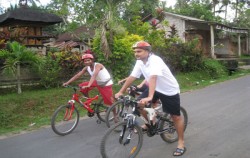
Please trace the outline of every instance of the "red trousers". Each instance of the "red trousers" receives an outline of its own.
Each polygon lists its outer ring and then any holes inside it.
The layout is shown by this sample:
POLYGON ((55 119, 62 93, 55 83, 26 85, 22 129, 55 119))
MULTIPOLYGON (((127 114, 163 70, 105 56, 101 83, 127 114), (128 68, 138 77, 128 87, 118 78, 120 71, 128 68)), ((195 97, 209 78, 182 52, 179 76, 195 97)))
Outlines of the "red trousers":
MULTIPOLYGON (((95 80, 90 87, 85 89, 81 89, 80 91, 84 94, 88 94, 88 92, 94 88, 97 88, 99 91, 103 99, 104 103, 104 104, 109 105, 111 106, 113 103, 113 96, 112 85, 106 86, 99 86, 95 80)), ((84 82, 78 85, 81 87, 84 86, 87 86, 89 82, 84 82)))

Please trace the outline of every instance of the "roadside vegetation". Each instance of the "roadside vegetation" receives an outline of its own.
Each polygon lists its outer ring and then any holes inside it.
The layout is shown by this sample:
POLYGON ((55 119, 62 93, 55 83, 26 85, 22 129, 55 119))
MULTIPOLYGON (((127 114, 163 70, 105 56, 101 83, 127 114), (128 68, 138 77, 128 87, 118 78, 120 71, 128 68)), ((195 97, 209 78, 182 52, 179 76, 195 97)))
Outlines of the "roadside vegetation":
MULTIPOLYGON (((63 24, 52 26, 44 29, 49 33, 56 35, 67 32, 73 33, 75 29, 81 26, 85 26, 91 28, 95 28, 95 36, 91 37, 89 33, 83 36, 88 38, 89 45, 92 49, 97 62, 104 64, 109 70, 113 76, 115 83, 119 80, 129 75, 135 61, 133 52, 131 48, 132 44, 140 40, 147 40, 152 46, 154 53, 162 57, 176 77, 180 84, 181 91, 184 92, 207 86, 216 83, 250 74, 249 70, 238 70, 229 75, 225 64, 205 56, 200 47, 199 49, 199 39, 195 38, 191 41, 184 43, 178 36, 176 26, 170 26, 167 21, 164 21, 162 11, 168 11, 211 21, 227 23, 227 19, 223 19, 215 15, 215 6, 222 3, 215 1, 211 2, 203 0, 199 3, 195 0, 189 2, 183 1, 178 1, 175 8, 166 8, 164 3, 150 0, 138 1, 131 1, 131 3, 126 3, 122 0, 114 1, 98 1, 88 0, 79 2, 74 0, 68 1, 59 0, 53 1, 40 9, 56 14, 63 18, 63 24), (161 21, 161 25, 169 30, 166 39, 166 32, 157 28, 156 24, 143 20, 147 15, 152 15, 161 21)), ((72 93, 71 89, 61 87, 63 81, 65 81, 82 68, 83 64, 81 58, 82 52, 72 51, 72 48, 66 48, 62 50, 51 48, 46 52, 46 57, 31 51, 15 41, 9 41, 6 45, 5 49, 0 49, 0 58, 1 76, 12 78, 17 86, 13 88, 4 88, 0 89, 0 101, 1 105, 0 116, 0 135, 5 135, 11 133, 18 133, 21 131, 28 131, 50 125, 50 118, 57 107, 66 103, 71 97, 72 93), (40 79, 30 86, 21 83, 20 73, 23 69, 28 70, 40 79)), ((249 12, 242 6, 239 8, 237 4, 229 4, 241 10, 235 18, 235 21, 229 25, 235 27, 250 27, 249 12)), ((114 84, 114 92, 117 92, 120 86, 114 84)), ((81 116, 85 116, 84 110, 81 110, 81 116)), ((222 5, 227 8, 229 1, 222 5)), ((83 33, 78 38, 82 38, 83 33)), ((2 45, 5 41, 0 42, 2 45)))
MULTIPOLYGON (((66 104, 71 97, 72 93, 72 89, 66 88, 54 88, 46 89, 39 87, 33 87, 32 89, 26 90, 24 86, 24 90, 22 94, 18 94, 14 93, 2 95, 0 97, 1 106, 0 115, 0 135, 8 135, 18 133, 22 131, 29 131, 50 125, 50 120, 53 113, 58 106, 66 104)), ((202 71, 198 72, 182 73, 176 74, 177 79, 180 84, 181 92, 185 92, 201 88, 213 84, 236 78, 250 74, 250 70, 238 70, 230 76, 226 75, 220 75, 216 78, 209 76, 206 72, 202 71)), ((84 109, 79 109, 82 117, 86 115, 84 109)), ((114 85, 114 92, 118 91, 120 87, 119 85, 114 85)), ((96 91, 93 91, 93 94, 96 94, 96 91)), ((137 83, 141 82, 138 79, 137 83)))

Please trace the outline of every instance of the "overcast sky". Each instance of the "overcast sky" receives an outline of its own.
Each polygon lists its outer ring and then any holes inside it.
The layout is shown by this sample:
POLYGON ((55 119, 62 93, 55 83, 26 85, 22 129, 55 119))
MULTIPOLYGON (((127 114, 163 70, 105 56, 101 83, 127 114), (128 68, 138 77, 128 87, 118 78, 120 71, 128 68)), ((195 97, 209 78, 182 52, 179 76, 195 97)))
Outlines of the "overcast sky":
MULTIPOLYGON (((13 4, 18 4, 19 0, 0 0, 0 2, 1 6, 5 6, 3 7, 7 8, 11 5, 9 4, 15 5, 13 4)), ((176 0, 163 0, 161 1, 166 1, 167 2, 167 6, 173 6, 176 2, 176 0)), ((41 4, 44 5, 50 2, 50 0, 40 0, 41 4)))
MULTIPOLYGON (((6 8, 10 7, 10 4, 14 5, 19 3, 19 0, 0 0, 0 3, 2 7, 3 5, 5 9, 6 8)), ((43 6, 44 5, 50 2, 50 0, 40 0, 40 2, 43 6)), ((37 4, 39 5, 38 2, 37 4)))

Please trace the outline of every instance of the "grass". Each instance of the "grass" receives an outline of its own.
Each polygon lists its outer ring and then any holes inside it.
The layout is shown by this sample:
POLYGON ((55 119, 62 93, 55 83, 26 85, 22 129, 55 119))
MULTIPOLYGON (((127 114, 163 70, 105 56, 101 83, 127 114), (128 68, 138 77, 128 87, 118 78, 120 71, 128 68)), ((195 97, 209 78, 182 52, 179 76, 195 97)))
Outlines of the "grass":
MULTIPOLYGON (((50 120, 52 115, 56 108, 60 105, 65 105, 71 97, 73 91, 69 88, 55 88, 53 89, 40 89, 23 91, 23 93, 18 95, 19 94, 14 93, 2 95, 0 97, 1 106, 0 115, 0 135, 5 135, 19 133, 22 131, 28 131, 40 128, 43 126, 50 125, 50 120)), ((245 75, 250 74, 250 70, 241 70, 236 72, 231 76, 223 76, 217 79, 212 79, 206 74, 202 72, 195 72, 183 74, 177 74, 176 78, 180 84, 181 92, 184 92, 200 88, 216 83, 240 77, 245 75)), ((117 92, 119 90, 120 86, 114 84, 114 92, 117 92)), ((78 109, 82 113, 79 115, 83 116, 86 115, 86 110, 78 109)), ((97 92, 93 92, 92 95, 95 93, 97 92)))

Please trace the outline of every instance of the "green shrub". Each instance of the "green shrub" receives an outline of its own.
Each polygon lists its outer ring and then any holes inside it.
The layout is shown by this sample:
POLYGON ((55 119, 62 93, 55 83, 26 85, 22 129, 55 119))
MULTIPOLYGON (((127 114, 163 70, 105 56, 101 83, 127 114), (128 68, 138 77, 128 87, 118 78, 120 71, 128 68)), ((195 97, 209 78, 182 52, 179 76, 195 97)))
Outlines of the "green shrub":
POLYGON ((215 79, 220 77, 226 75, 227 70, 226 69, 226 68, 222 63, 217 60, 207 58, 203 60, 203 66, 201 67, 203 71, 207 72, 211 77, 215 79))
POLYGON ((51 55, 47 55, 49 56, 44 57, 44 59, 39 68, 39 73, 41 78, 40 82, 45 88, 58 87, 60 83, 60 74, 61 68, 59 64, 59 60, 55 58, 51 58, 53 57, 51 55))
POLYGON ((97 61, 103 64, 111 72, 114 79, 117 80, 121 79, 129 75, 134 65, 135 61, 134 55, 131 47, 136 41, 143 40, 143 37, 142 37, 138 35, 126 35, 124 36, 115 36, 113 43, 113 48, 112 53, 107 60, 106 57, 105 59, 103 52, 100 51, 100 40, 99 38, 95 38, 93 45, 95 54, 98 58, 97 57, 97 61))
POLYGON ((199 48, 197 48, 197 40, 192 40, 194 41, 183 43, 173 44, 171 45, 161 52, 160 51, 160 55, 169 66, 172 71, 175 72, 189 72, 199 70, 202 64, 203 59, 202 50, 199 48))

